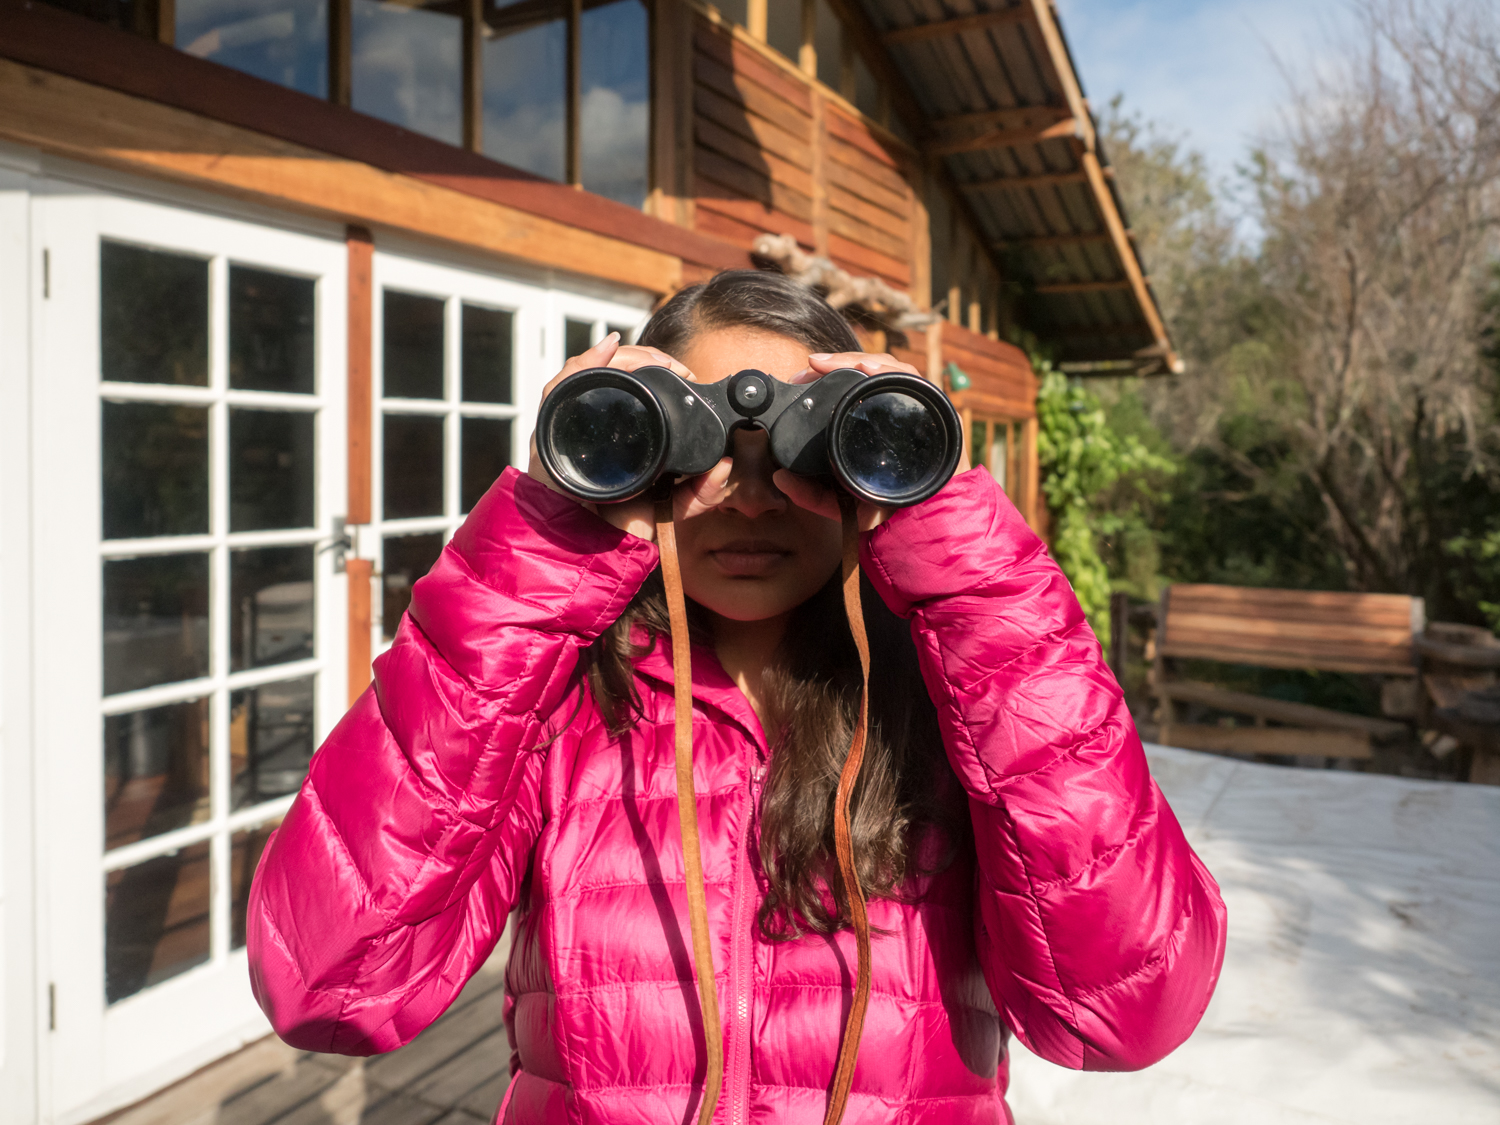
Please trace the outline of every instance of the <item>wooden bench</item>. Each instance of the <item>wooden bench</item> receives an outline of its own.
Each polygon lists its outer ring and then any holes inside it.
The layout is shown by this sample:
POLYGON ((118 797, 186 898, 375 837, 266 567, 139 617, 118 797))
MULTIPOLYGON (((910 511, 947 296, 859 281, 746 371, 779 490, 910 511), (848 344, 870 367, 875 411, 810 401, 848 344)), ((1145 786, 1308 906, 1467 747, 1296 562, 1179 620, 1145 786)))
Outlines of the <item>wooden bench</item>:
POLYGON ((1245 753, 1370 758, 1372 742, 1402 736, 1411 729, 1405 723, 1257 696, 1177 677, 1176 662, 1187 658, 1263 667, 1371 674, 1398 678, 1413 687, 1418 668, 1413 639, 1424 631, 1424 599, 1409 596, 1297 591, 1179 583, 1164 590, 1159 604, 1151 688, 1161 704, 1160 742, 1184 748, 1245 753), (1177 722, 1177 706, 1188 702, 1251 717, 1255 725, 1234 727, 1177 722))

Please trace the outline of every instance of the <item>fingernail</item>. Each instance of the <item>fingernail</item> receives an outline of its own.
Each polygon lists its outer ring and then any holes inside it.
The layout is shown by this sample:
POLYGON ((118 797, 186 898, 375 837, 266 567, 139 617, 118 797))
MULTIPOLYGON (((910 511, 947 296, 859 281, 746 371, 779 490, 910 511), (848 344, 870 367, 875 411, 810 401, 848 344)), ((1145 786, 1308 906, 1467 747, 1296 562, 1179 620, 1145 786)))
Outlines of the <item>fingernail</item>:
POLYGON ((612 340, 618 342, 620 339, 620 333, 617 331, 612 331, 605 336, 601 342, 601 344, 610 342, 612 340))
POLYGON ((809 359, 812 361, 825 361, 831 359, 833 353, 814 353, 809 355, 809 359))

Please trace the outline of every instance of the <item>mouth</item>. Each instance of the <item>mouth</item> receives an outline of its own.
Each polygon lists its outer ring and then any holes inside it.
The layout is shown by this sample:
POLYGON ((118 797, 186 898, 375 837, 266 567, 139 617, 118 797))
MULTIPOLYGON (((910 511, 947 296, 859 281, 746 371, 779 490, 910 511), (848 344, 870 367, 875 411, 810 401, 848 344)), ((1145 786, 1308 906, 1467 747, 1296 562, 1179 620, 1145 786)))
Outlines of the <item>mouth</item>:
POLYGON ((766 576, 795 555, 793 551, 771 540, 761 539, 741 539, 728 542, 707 552, 719 569, 728 576, 749 578, 766 576))

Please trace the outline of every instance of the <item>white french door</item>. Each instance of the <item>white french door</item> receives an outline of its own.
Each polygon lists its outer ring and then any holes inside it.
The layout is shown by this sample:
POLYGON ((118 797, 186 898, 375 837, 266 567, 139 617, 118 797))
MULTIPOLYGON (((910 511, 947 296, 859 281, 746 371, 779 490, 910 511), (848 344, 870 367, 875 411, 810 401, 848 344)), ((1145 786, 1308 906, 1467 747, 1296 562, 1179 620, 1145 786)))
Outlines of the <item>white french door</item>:
POLYGON ((427 573, 455 529, 507 465, 525 469, 533 424, 543 388, 569 356, 579 353, 615 329, 628 341, 646 318, 647 300, 607 299, 400 253, 376 251, 373 264, 373 520, 360 534, 360 553, 374 560, 379 587, 372 619, 372 652, 388 648, 410 599, 412 584, 427 573))
POLYGON ((145 1093, 268 1029, 251 996, 243 944, 249 880, 265 840, 297 791, 313 751, 342 713, 346 697, 347 592, 332 529, 346 498, 346 253, 341 231, 302 233, 59 183, 45 183, 33 195, 33 245, 43 250, 45 291, 34 304, 34 389, 37 742, 41 970, 51 989, 41 1088, 51 1121, 79 1122, 145 1093))

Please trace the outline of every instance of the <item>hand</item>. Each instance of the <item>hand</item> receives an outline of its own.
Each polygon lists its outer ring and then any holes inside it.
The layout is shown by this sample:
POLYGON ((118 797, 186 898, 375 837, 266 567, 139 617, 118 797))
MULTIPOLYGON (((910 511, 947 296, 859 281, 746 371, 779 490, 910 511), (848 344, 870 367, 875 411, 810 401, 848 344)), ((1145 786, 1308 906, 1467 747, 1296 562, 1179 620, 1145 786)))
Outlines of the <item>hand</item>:
MULTIPOLYGON (((861 371, 867 376, 888 372, 902 372, 920 377, 920 373, 911 365, 900 361, 888 354, 847 352, 832 354, 821 353, 810 355, 808 368, 790 379, 790 383, 801 384, 812 382, 837 369, 848 368, 861 371)), ((798 506, 839 522, 842 518, 839 506, 839 489, 815 479, 795 474, 785 469, 779 469, 772 475, 776 487, 798 506)), ((890 517, 893 509, 860 500, 857 505, 857 520, 860 531, 870 531, 890 517)), ((966 471, 969 467, 967 457, 961 455, 958 472, 966 471)))
MULTIPOLYGON (((607 366, 626 371, 654 365, 668 368, 687 381, 698 381, 690 371, 666 353, 654 348, 620 344, 619 332, 612 332, 597 344, 579 355, 569 359, 560 372, 543 389, 542 400, 546 398, 562 380, 578 371, 590 368, 607 366)), ((580 500, 564 490, 546 470, 538 455, 534 433, 530 445, 528 475, 552 490, 568 497, 620 529, 649 541, 655 540, 654 503, 648 496, 641 496, 617 503, 599 504, 580 500)), ((674 497, 678 507, 678 518, 682 518, 689 497, 674 497)), ((703 480, 727 465, 727 458, 720 466, 696 479, 703 480)))

